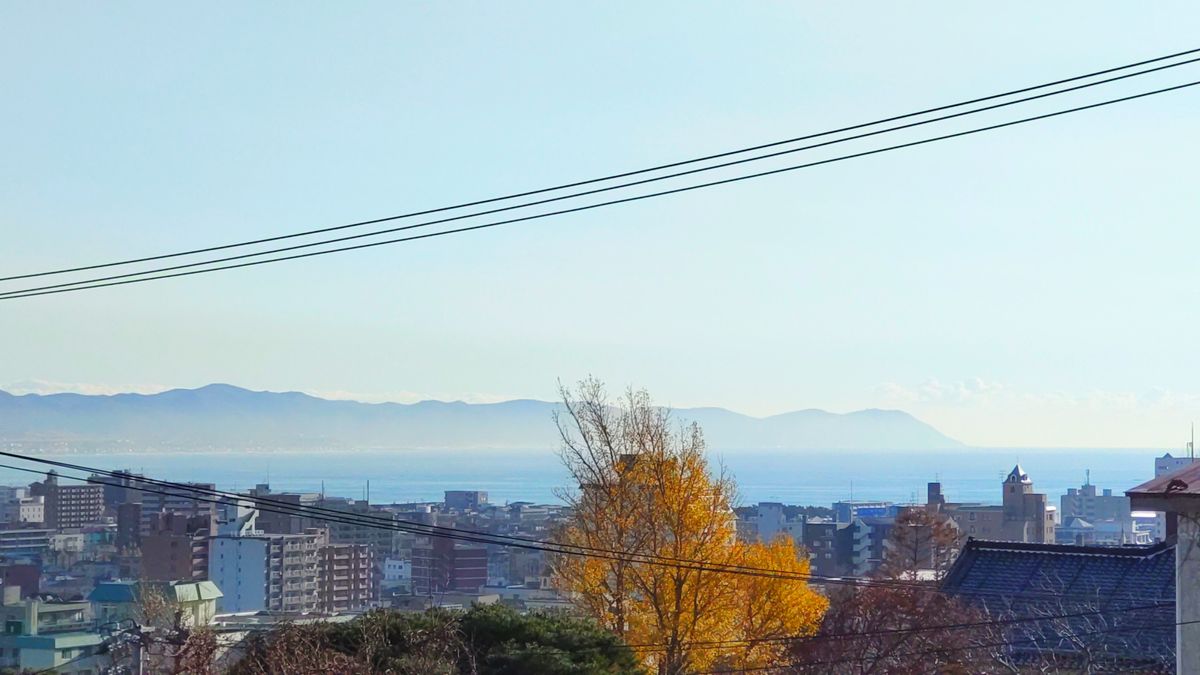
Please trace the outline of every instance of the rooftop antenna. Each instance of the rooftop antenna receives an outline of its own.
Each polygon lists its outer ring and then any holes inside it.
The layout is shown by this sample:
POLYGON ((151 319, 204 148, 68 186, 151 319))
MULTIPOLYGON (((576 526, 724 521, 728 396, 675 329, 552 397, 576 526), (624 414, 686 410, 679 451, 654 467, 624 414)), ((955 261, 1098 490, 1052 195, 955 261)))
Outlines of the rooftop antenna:
POLYGON ((370 482, 368 478, 366 481, 366 494, 365 499, 364 501, 369 504, 370 482))
POLYGON ((1187 446, 1189 459, 1192 461, 1195 461, 1195 435, 1194 430, 1195 428, 1194 421, 1191 425, 1191 440, 1189 441, 1187 446))

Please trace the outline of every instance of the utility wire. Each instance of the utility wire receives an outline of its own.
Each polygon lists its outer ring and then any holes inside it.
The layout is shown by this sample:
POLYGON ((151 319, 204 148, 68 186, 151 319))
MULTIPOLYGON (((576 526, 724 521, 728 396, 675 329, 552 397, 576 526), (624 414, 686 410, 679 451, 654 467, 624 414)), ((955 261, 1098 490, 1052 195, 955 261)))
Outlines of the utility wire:
MULTIPOLYGON (((865 584, 941 593, 941 589, 919 582, 905 582, 897 580, 832 577, 750 566, 708 562, 653 554, 618 551, 581 545, 550 543, 525 538, 485 533, 392 518, 385 519, 368 515, 296 504, 253 495, 233 493, 99 469, 82 465, 0 451, 0 455, 75 470, 90 471, 95 475, 114 477, 164 488, 160 490, 121 483, 112 483, 87 477, 64 475, 71 479, 121 487, 138 491, 173 496, 190 495, 193 500, 223 505, 233 502, 253 502, 261 511, 307 517, 317 520, 493 545, 506 546, 566 555, 571 555, 676 568, 830 584, 860 586, 865 584)), ((1064 593, 1009 593, 974 591, 958 591, 956 595, 993 596, 1008 598, 1062 598, 1071 596, 1064 593)), ((0 467, 41 475, 46 473, 37 469, 0 464, 0 467)), ((1081 596, 1083 600, 1091 601, 1091 596, 1081 596)))
MULTIPOLYGON (((526 216, 428 233, 311 252, 195 270, 98 283, 93 280, 50 286, 23 289, 0 294, 0 300, 16 299, 152 281, 293 260, 462 233, 582 211, 734 183, 883 153, 971 135, 1102 107, 1184 89, 1200 85, 1200 80, 1034 116, 861 152, 703 183, 526 216)), ((212 264, 218 261, 209 261, 179 267, 212 264)), ((134 274, 150 274, 160 270, 150 270, 134 274)), ((279 250, 281 251, 308 246, 304 245, 279 250)), ((236 256, 230 259, 244 258, 250 256, 236 256)), ((410 229, 414 226, 396 229, 410 229)))
MULTIPOLYGON (((911 629, 890 629, 868 632, 811 636, 806 638, 782 638, 720 641, 706 641, 694 643, 694 647, 715 648, 729 647, 741 644, 758 644, 775 641, 803 642, 917 632, 962 629, 990 625, 999 625, 1124 612, 1130 612, 1167 607, 1167 602, 1122 608, 1113 608, 1067 614, 1005 619, 1001 620, 919 627, 911 629)), ((386 527, 384 523, 392 523, 371 517, 371 522, 350 518, 341 518, 326 516, 314 516, 305 509, 279 509, 260 506, 257 501, 269 501, 256 496, 226 493, 219 499, 191 496, 192 500, 224 505, 237 501, 255 502, 258 509, 267 512, 288 515, 299 515, 330 522, 406 532, 423 535, 510 546, 533 548, 519 544, 509 544, 492 541, 484 541, 474 538, 428 532, 418 528, 386 527)), ((160 490, 122 483, 111 483, 106 481, 67 475, 63 478, 102 484, 169 496, 183 496, 180 492, 195 492, 216 493, 220 492, 183 484, 157 481, 127 474, 120 474, 121 478, 139 482, 167 483, 168 489, 160 490)), ((45 475, 41 470, 0 464, 0 468, 6 468, 41 475, 45 475)), ((16 457, 37 462, 88 468, 67 463, 19 456, 16 457)), ((767 573, 761 576, 781 577, 778 570, 760 570, 767 573)), ((589 555, 556 550, 548 548, 540 548, 549 552, 584 555, 589 555)), ((660 645, 630 645, 637 648, 656 648, 660 645)), ((720 571, 742 574, 733 570, 717 569, 709 571, 720 571)), ((95 469, 96 474, 118 473, 95 469)), ((348 516, 357 514, 335 511, 339 515, 348 516)), ((684 567, 671 562, 670 567, 684 567)), ((1012 598, 1014 594, 999 594, 1012 598)), ((419 523, 421 528, 431 527, 419 523)), ((10 456, 14 453, 0 453, 10 456)))
POLYGON ((1086 79, 1197 53, 1200 49, 1191 49, 1176 53, 1049 82, 885 118, 835 129, 679 161, 543 188, 419 211, 311 230, 184 251, 98 264, 4 277, 0 277, 0 281, 6 281, 92 270, 212 252, 370 225, 493 203, 598 183, 731 156, 860 129, 960 107, 1086 79))
MULTIPOLYGON (((691 169, 681 172, 673 173, 611 186, 544 199, 537 201, 518 204, 466 214, 446 217, 442 219, 415 223, 411 225, 382 229, 378 231, 355 234, 335 238, 288 246, 225 257, 208 259, 204 261, 193 262, 146 270, 134 271, 128 273, 94 277, 88 279, 58 283, 52 285, 31 287, 0 293, 0 299, 7 297, 23 297, 27 294, 45 294, 39 292, 51 289, 81 286, 91 287, 98 286, 116 286, 111 283, 99 283, 106 281, 125 279, 176 270, 202 267, 213 264, 236 261, 243 259, 261 257, 289 251, 294 251, 319 246, 341 243, 347 241, 375 237, 385 234, 408 231, 412 229, 441 225, 445 223, 466 220, 481 216, 496 214, 519 209, 526 209, 539 205, 557 202, 589 196, 598 193, 614 191, 665 180, 683 177, 687 175, 712 171, 718 169, 741 165, 745 163, 767 160, 784 155, 788 155, 827 146, 890 133, 947 120, 985 112, 989 110, 1006 107, 1051 96, 1057 96, 1072 91, 1089 88, 1123 79, 1142 76, 1146 74, 1194 63, 1200 61, 1199 58, 1156 67, 1112 78, 1099 80, 1095 82, 1072 86, 1072 88, 1064 89, 995 104, 981 108, 974 109, 908 124, 890 127, 880 130, 868 132, 824 142, 808 145, 798 148, 777 151, 766 155, 760 155, 710 166, 691 169)), ((642 196, 637 199, 669 195, 679 190, 669 190, 642 196)), ((637 200, 635 199, 617 199, 617 201, 599 203, 595 207, 637 200)), ((569 209, 564 211, 554 211, 548 215, 556 215, 584 209, 569 209)), ((33 274, 17 277, 4 277, 3 281, 32 276, 42 276, 42 274, 33 274)), ((239 267, 248 267, 248 265, 228 265, 218 269, 227 269, 239 267)), ((697 186, 704 187, 723 184, 727 181, 716 181, 716 183, 697 186)), ((94 265, 94 267, 112 267, 112 265, 125 263, 115 263, 103 265, 94 265)), ((154 279, 166 279, 166 277, 183 275, 163 275, 154 279)), ((745 178, 756 178, 760 175, 767 174, 755 174, 745 178)), ((290 257, 282 259, 294 259, 290 257)))
MULTIPOLYGON (((1148 629, 1176 627, 1200 623, 1199 619, 1179 622, 1166 622, 1109 628, 1080 632, 1068 632, 1023 639, 1012 639, 981 644, 944 648, 934 648, 881 656, 881 658, 898 658, 953 653, 998 647, 1008 647, 1026 644, 1035 644, 1051 640, 1059 640, 1115 633, 1140 631, 1148 629)), ((867 661, 870 657, 861 656, 856 657, 819 661, 798 661, 785 664, 734 669, 699 671, 694 675, 731 675, 738 673, 807 668, 817 666, 828 666, 867 661)))

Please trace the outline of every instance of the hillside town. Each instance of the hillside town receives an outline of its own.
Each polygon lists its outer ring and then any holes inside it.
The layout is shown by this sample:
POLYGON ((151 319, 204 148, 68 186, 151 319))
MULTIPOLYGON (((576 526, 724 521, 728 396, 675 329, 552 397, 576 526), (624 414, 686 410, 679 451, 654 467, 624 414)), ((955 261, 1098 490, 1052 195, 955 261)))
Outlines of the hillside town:
MULTIPOLYGON (((52 470, 27 486, 4 486, 0 512, 0 563, 6 631, 0 638, 0 668, 84 674, 113 667, 113 626, 137 618, 146 592, 164 595, 185 612, 189 624, 211 626, 221 637, 221 650, 233 652, 248 635, 288 621, 346 621, 376 607, 408 612, 498 604, 522 611, 569 608, 571 600, 552 582, 546 551, 505 544, 513 541, 550 542, 569 514, 566 505, 522 502, 491 504, 485 491, 447 490, 441 502, 379 504, 320 493, 275 492, 266 483, 235 496, 204 483, 169 483, 126 470, 93 474, 85 481, 69 481, 52 470), (445 530, 486 536, 478 544, 437 535, 445 530)), ((917 579, 940 585, 947 592, 1014 594, 1049 590, 1050 578, 1011 570, 1062 567, 1079 583, 1089 575, 1110 575, 1091 583, 1136 587, 1139 597, 1160 597, 1173 605, 1175 520, 1162 510, 1143 510, 1123 489, 1084 484, 1056 498, 1036 490, 1033 477, 1018 465, 996 487, 996 498, 988 503, 955 502, 939 482, 929 482, 925 503, 902 504, 864 499, 838 501, 826 507, 763 503, 738 507, 730 514, 739 540, 772 542, 786 536, 810 562, 813 587, 841 579, 869 579, 884 566, 905 558, 917 579), (914 530, 912 551, 898 547, 897 528, 914 530), (1091 571, 1076 569, 1083 559, 1091 571)), ((1156 478, 1191 469, 1192 458, 1165 454, 1152 460, 1156 478)), ((1161 631, 1148 659, 1173 660, 1174 630, 1161 631)))

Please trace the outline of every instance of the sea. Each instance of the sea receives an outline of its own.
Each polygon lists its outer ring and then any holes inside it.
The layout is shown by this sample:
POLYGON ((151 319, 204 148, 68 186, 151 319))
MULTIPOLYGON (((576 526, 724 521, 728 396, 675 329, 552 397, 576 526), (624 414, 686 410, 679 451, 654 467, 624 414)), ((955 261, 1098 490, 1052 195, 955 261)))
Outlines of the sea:
MULTIPOLYGON (((1030 475, 1036 491, 1050 494, 1052 504, 1068 489, 1087 482, 1119 493, 1153 477, 1154 458, 1165 453, 1160 449, 962 448, 936 451, 878 451, 748 449, 710 452, 710 464, 722 467, 736 479, 742 506, 765 501, 824 506, 845 499, 883 500, 899 503, 924 502, 927 482, 940 481, 950 501, 999 503, 1002 478, 1018 463, 1030 475)), ((329 495, 368 499, 373 503, 440 501, 445 490, 484 490, 495 504, 513 502, 558 503, 561 490, 570 486, 569 477, 555 450, 394 450, 376 451, 175 452, 171 453, 42 454, 36 456, 107 470, 128 469, 156 479, 215 483, 222 490, 243 490, 264 482, 277 491, 324 492, 329 495)), ((0 468, 0 485, 24 485, 38 477, 12 468, 0 468)), ((5 460, 4 465, 46 469, 36 463, 5 460)), ((58 469, 64 478, 85 472, 58 469)))

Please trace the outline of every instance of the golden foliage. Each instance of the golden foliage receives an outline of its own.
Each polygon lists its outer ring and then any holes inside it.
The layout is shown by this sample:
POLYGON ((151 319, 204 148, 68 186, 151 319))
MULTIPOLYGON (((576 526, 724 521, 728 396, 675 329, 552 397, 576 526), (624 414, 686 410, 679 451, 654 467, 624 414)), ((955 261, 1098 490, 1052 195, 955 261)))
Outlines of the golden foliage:
POLYGON ((572 508, 572 518, 560 535, 560 543, 611 552, 605 557, 558 556, 553 564, 557 584, 587 613, 632 644, 647 665, 666 675, 701 669, 757 666, 772 663, 783 654, 786 643, 778 638, 810 635, 816 631, 828 602, 801 580, 768 575, 749 576, 728 571, 731 566, 750 566, 807 575, 809 562, 788 538, 765 545, 737 542, 732 508, 737 487, 723 471, 710 471, 701 430, 695 425, 673 430, 667 411, 653 406, 644 392, 629 392, 616 406, 608 401, 598 381, 582 382, 575 397, 564 391, 565 412, 558 420, 563 442, 562 459, 581 487, 562 494, 572 508), (660 564, 665 561, 700 561, 682 564, 660 564))

